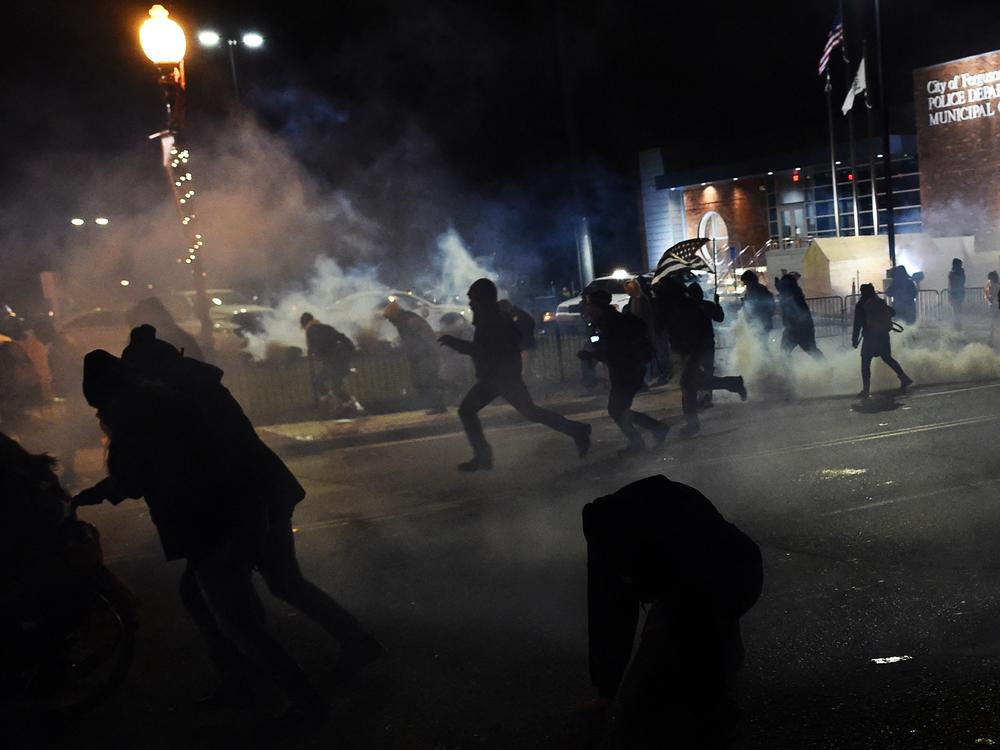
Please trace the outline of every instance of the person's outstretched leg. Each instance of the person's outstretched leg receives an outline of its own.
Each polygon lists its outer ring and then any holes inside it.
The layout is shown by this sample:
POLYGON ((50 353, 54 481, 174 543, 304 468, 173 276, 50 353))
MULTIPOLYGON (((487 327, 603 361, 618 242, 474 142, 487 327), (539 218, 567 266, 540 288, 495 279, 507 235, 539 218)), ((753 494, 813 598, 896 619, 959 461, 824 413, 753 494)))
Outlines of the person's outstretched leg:
POLYGON ((871 367, 872 355, 862 352, 861 357, 861 362, 862 390, 858 395, 862 397, 867 397, 870 393, 871 367))
POLYGON ((631 407, 636 389, 625 384, 612 382, 608 402, 608 414, 618 426, 626 437, 628 444, 625 448, 619 451, 620 455, 640 453, 645 447, 641 436, 633 423, 631 407))
POLYGON ((492 401, 497 395, 496 389, 488 382, 484 380, 478 380, 472 387, 463 399, 458 409, 459 416, 474 454, 473 459, 458 466, 461 471, 472 471, 492 468, 492 451, 486 439, 477 413, 492 401))
POLYGON ((682 396, 682 410, 686 423, 681 430, 682 436, 690 436, 700 431, 700 422, 697 412, 698 391, 701 384, 703 374, 697 354, 688 354, 685 359, 680 378, 680 385, 682 396))
POLYGON ((912 379, 908 377, 897 360, 887 353, 880 358, 890 367, 900 380, 901 388, 905 388, 912 384, 912 379))
POLYGON ((354 668, 374 660, 384 653, 384 647, 360 625, 354 617, 328 594, 304 577, 298 564, 291 521, 292 508, 274 508, 269 513, 269 529, 257 561, 257 567, 271 592, 315 621, 341 644, 341 664, 354 668))
POLYGON ((557 413, 539 406, 533 401, 521 377, 508 377, 503 381, 496 384, 497 392, 505 398, 522 416, 531 421, 542 424, 573 438, 581 458, 586 455, 590 447, 591 425, 568 419, 557 413))

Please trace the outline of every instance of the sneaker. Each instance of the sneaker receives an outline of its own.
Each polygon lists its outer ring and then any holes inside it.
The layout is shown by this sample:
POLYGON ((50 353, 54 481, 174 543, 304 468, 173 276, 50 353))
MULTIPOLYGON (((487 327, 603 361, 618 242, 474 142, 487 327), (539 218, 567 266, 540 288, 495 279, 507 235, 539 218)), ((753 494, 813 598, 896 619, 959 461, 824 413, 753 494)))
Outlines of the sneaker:
POLYGON ((737 387, 735 391, 740 397, 741 401, 745 402, 748 396, 743 377, 738 377, 738 382, 737 387))
POLYGON ((662 445, 665 441, 670 430, 670 425, 662 423, 652 431, 653 439, 656 446, 662 445))
POLYGON ((914 381, 909 377, 904 375, 900 380, 900 390, 904 390, 908 388, 914 381))
POLYGON ((470 460, 462 463, 457 466, 458 470, 462 472, 474 472, 478 470, 489 470, 493 468, 492 456, 477 456, 470 460))
POLYGON ((590 424, 586 424, 581 432, 574 439, 578 451, 578 455, 581 459, 585 457, 589 451, 591 446, 591 437, 592 427, 590 424))

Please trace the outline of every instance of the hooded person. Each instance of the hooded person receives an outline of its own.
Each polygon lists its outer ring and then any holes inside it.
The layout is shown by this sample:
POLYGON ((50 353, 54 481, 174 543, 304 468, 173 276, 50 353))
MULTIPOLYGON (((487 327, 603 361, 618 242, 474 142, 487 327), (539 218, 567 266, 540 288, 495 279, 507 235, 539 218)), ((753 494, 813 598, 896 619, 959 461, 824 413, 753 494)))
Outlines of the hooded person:
POLYGON ((917 308, 918 290, 903 264, 892 268, 891 275, 892 280, 886 290, 886 295, 892 299, 892 305, 896 312, 896 316, 904 323, 911 325, 916 322, 917 314, 917 308))
POLYGON ((436 335, 427 320, 414 312, 403 309, 396 301, 392 301, 383 309, 383 317, 393 325, 397 332, 408 363, 411 381, 415 392, 425 400, 428 414, 441 414, 447 411, 444 399, 444 393, 447 387, 439 375, 441 359, 436 335))
POLYGON ((305 334, 307 346, 307 354, 313 379, 314 388, 321 402, 329 404, 336 402, 341 409, 360 414, 364 412, 359 402, 351 395, 344 382, 351 370, 351 360, 355 352, 355 347, 350 338, 332 326, 319 321, 309 312, 304 312, 300 317, 300 325, 305 334))
POLYGON ((482 278, 474 282, 467 291, 473 313, 474 336, 471 342, 447 334, 439 338, 440 344, 472 358, 477 380, 459 405, 459 415, 474 454, 472 459, 459 465, 458 470, 468 472, 493 468, 493 455, 484 433, 477 413, 500 395, 528 420, 542 424, 573 438, 579 457, 585 456, 590 447, 591 425, 570 420, 535 404, 523 380, 521 369, 521 334, 515 322, 499 308, 497 287, 490 279, 482 278))
MULTIPOLYGON (((317 719, 325 715, 324 701, 299 666, 264 627, 261 604, 250 579, 253 565, 261 560, 259 553, 267 529, 259 498, 245 498, 221 447, 217 445, 204 408, 196 398, 176 388, 167 378, 153 379, 105 351, 97 350, 84 357, 84 396, 96 410, 109 440, 107 452, 108 477, 73 498, 77 505, 97 504, 106 500, 116 505, 127 498, 144 498, 168 560, 185 559, 186 567, 181 579, 181 598, 204 636, 221 678, 219 687, 197 703, 203 709, 246 705, 252 700, 247 688, 248 674, 260 668, 282 686, 290 699, 289 712, 317 719)), ((166 350, 159 346, 157 356, 166 356, 166 350)), ((129 353, 135 362, 136 348, 129 353)))
POLYGON ((126 314, 126 318, 131 326, 135 327, 145 324, 155 327, 159 332, 160 338, 168 342, 189 357, 200 360, 205 359, 202 351, 194 337, 179 326, 173 316, 158 297, 148 297, 135 304, 126 314))
MULTIPOLYGON (((273 594, 315 621, 340 643, 342 668, 354 669, 380 656, 385 650, 340 604, 304 577, 297 561, 292 523, 295 506, 305 497, 305 490, 281 459, 264 443, 236 400, 222 382, 223 372, 219 368, 184 356, 168 343, 157 338, 155 328, 141 326, 131 331, 129 344, 123 352, 122 360, 146 377, 160 381, 189 395, 202 413, 211 444, 216 447, 219 462, 227 468, 229 489, 241 499, 240 514, 263 532, 253 535, 257 542, 251 551, 252 561, 273 594)), ((214 618, 207 613, 201 593, 192 574, 182 576, 181 591, 186 605, 216 654, 225 652, 224 639, 214 618)), ((225 691, 233 691, 226 686, 218 696, 222 703, 225 691)), ((228 665, 218 665, 224 677, 228 665)))
POLYGON ((948 275, 948 284, 949 300, 953 310, 954 320, 956 327, 960 328, 965 296, 966 278, 962 260, 958 258, 953 258, 951 270, 948 275))
POLYGON ((862 391, 858 394, 858 398, 868 398, 870 394, 871 362, 876 357, 881 358, 893 371, 899 379, 901 389, 905 389, 914 382, 906 374, 898 362, 892 357, 890 336, 893 326, 894 309, 876 294, 874 286, 868 282, 860 286, 860 296, 855 308, 852 336, 852 347, 857 348, 861 343, 861 357, 862 391))
POLYGON ((612 706, 609 748, 716 747, 735 722, 737 714, 734 698, 735 679, 744 657, 739 620, 758 600, 762 585, 762 562, 759 548, 744 532, 725 520, 709 500, 697 490, 659 475, 647 477, 584 506, 582 516, 587 548, 589 657, 591 678, 599 697, 587 707, 612 706), (640 606, 646 606, 645 625, 633 654, 640 606))
POLYGON ((633 455, 644 451, 645 445, 636 425, 650 432, 656 444, 662 444, 669 430, 668 425, 643 413, 633 410, 632 405, 635 396, 643 386, 646 368, 654 353, 647 323, 637 316, 621 313, 612 306, 610 293, 599 288, 584 294, 584 305, 588 316, 595 325, 598 337, 595 348, 578 351, 579 359, 594 359, 605 363, 608 369, 610 385, 607 411, 627 438, 628 445, 619 451, 619 455, 633 455))
POLYGON ((712 319, 700 302, 689 295, 683 283, 670 275, 659 282, 656 288, 658 313, 667 320, 671 349, 685 358, 680 381, 682 396, 682 409, 686 423, 681 429, 682 436, 692 436, 700 430, 700 421, 698 415, 698 391, 726 390, 738 394, 744 402, 748 396, 742 376, 717 376, 707 368, 707 362, 714 357, 714 331, 712 319))
POLYGON ((751 326, 762 335, 766 347, 770 334, 773 329, 773 318, 775 310, 775 304, 773 295, 764 285, 760 283, 758 275, 752 270, 747 270, 739 277, 745 286, 744 309, 746 317, 751 326))
POLYGON ((822 359, 823 355, 816 345, 815 328, 813 319, 804 294, 798 283, 798 274, 786 272, 775 284, 779 297, 779 304, 783 325, 781 348, 786 355, 791 353, 796 347, 800 347, 808 354, 816 359, 822 359))

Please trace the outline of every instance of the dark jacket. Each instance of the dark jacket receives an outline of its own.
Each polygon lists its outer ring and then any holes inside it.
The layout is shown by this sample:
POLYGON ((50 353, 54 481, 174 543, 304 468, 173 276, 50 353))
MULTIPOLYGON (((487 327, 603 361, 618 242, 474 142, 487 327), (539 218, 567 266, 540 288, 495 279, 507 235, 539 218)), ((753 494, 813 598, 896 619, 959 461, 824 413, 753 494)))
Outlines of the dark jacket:
POLYGON ((649 327, 645 321, 631 314, 621 313, 613 307, 608 307, 601 322, 596 326, 599 333, 599 340, 594 351, 595 358, 607 364, 611 382, 628 382, 641 381, 649 361, 654 354, 649 332, 649 327))
POLYGON ((964 300, 966 279, 964 269, 960 268, 954 268, 948 273, 949 293, 951 300, 964 300))
POLYGON ((760 283, 758 282, 747 285, 744 303, 749 320, 764 331, 771 331, 773 327, 773 318, 775 307, 774 299, 772 293, 760 283))
POLYGON ((309 322, 305 330, 308 357, 316 359, 339 363, 347 366, 354 351, 354 346, 350 339, 332 326, 314 320, 309 322))
POLYGON ((658 474, 630 484, 613 494, 593 501, 583 508, 583 529, 588 543, 588 586, 591 671, 593 680, 604 695, 614 695, 631 653, 640 602, 665 602, 676 619, 707 623, 736 620, 752 607, 761 593, 762 565, 759 547, 733 524, 727 522, 707 498, 695 489, 658 474))
MULTIPOLYGON (((916 321, 916 309, 918 290, 910 277, 901 274, 893 279, 886 291, 886 295, 893 300, 893 304, 899 318, 904 322, 911 324, 916 321)), ((963 280, 963 294, 964 292, 964 278, 963 280)))
MULTIPOLYGON (((890 331, 877 331, 871 330, 865 311, 865 304, 874 298, 882 302, 876 295, 861 296, 855 307, 852 335, 852 346, 856 347, 863 337, 862 355, 868 355, 878 356, 890 353, 890 331)), ((895 310, 887 305, 889 317, 895 316, 895 310)))
POLYGON ((779 304, 782 318, 783 326, 794 333, 804 333, 808 334, 814 331, 814 322, 803 292, 793 276, 785 276, 778 280, 776 287, 779 293, 779 304))
POLYGON ((480 379, 516 377, 521 378, 521 334, 515 322, 495 304, 477 312, 473 320, 474 334, 471 342, 457 338, 454 348, 461 353, 472 357, 476 375, 480 379))
POLYGON ((682 354, 688 355, 701 352, 711 347, 714 341, 714 330, 712 320, 701 302, 690 297, 681 289, 680 293, 667 298, 662 302, 665 306, 670 345, 672 349, 682 354))

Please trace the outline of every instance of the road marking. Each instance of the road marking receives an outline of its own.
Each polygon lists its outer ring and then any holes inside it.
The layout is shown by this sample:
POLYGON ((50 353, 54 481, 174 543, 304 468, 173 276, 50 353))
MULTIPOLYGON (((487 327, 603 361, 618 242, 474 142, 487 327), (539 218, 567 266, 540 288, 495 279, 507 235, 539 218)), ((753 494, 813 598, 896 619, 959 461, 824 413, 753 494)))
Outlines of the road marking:
POLYGON ((915 500, 924 499, 944 494, 949 494, 966 489, 974 489, 1000 483, 1000 477, 991 479, 964 483, 957 485, 937 489, 864 504, 847 508, 835 510, 820 514, 820 518, 861 511, 915 500))
POLYGON ((923 398, 972 391, 996 388, 1000 388, 1000 383, 994 383, 994 384, 966 387, 943 391, 938 391, 923 393, 920 392, 911 394, 910 398, 923 398))

